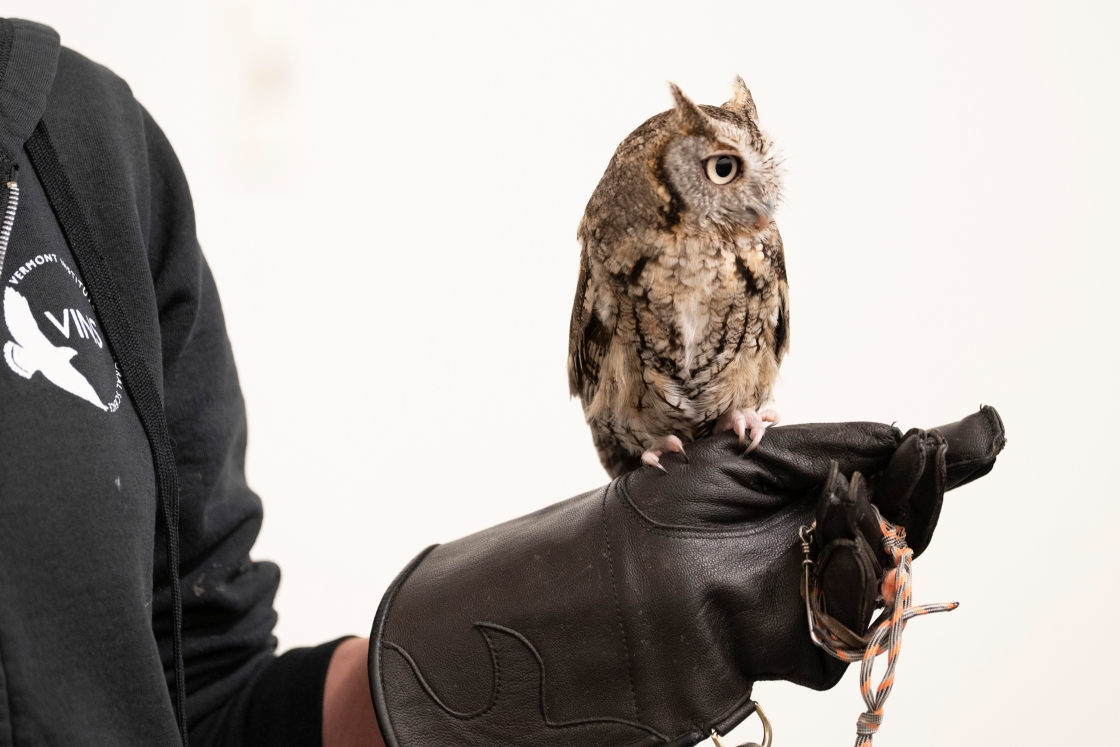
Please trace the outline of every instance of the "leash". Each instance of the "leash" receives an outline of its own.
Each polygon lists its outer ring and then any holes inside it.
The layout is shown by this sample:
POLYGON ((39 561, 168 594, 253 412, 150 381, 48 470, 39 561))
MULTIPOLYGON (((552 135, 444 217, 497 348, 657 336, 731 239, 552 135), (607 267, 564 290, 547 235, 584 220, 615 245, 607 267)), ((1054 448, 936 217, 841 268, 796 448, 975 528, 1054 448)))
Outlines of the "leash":
POLYGON ((804 555, 801 592, 806 604, 810 635, 814 643, 835 658, 848 663, 861 661, 860 690, 867 709, 857 720, 855 747, 871 747, 873 737, 882 723, 885 703, 893 687, 898 656, 906 623, 911 619, 933 613, 951 611, 960 606, 956 602, 912 606, 912 550, 905 541, 905 529, 885 520, 876 508, 875 512, 879 522, 883 545, 895 567, 885 576, 883 597, 890 596, 889 604, 872 624, 869 635, 860 637, 824 613, 812 557, 812 546, 816 524, 802 526, 799 534, 804 555), (884 652, 888 655, 886 670, 877 687, 872 692, 872 674, 875 658, 884 652))

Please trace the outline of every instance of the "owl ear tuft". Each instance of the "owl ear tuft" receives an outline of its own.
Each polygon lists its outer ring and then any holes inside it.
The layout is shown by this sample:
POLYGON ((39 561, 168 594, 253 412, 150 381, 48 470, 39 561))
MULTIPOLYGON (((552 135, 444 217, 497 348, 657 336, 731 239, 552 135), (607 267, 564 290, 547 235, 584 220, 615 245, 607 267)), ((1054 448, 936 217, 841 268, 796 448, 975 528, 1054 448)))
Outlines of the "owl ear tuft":
POLYGON ((712 135, 711 126, 707 116, 702 112, 698 106, 685 96, 678 86, 670 82, 670 88, 676 104, 675 110, 682 134, 712 135))
POLYGON ((731 111, 742 116, 756 128, 759 126, 757 110, 750 91, 741 77, 736 76, 733 86, 733 95, 731 99, 723 104, 721 108, 731 111))

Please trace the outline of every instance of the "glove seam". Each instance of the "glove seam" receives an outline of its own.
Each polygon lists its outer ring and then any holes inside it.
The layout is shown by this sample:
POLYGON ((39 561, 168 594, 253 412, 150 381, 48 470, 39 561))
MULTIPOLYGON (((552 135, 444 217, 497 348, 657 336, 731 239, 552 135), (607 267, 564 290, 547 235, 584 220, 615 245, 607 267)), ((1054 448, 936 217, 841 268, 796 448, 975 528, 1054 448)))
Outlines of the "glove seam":
POLYGON ((628 683, 632 700, 635 720, 639 722, 641 721, 634 682, 632 658, 630 654, 616 581, 607 518, 607 500, 611 491, 604 491, 601 506, 601 521, 611 584, 612 596, 614 600, 619 627, 622 639, 623 649, 627 664, 628 683))
POLYGON ((620 485, 618 489, 623 494, 621 503, 637 517, 644 531, 672 536, 689 536, 697 538, 739 538, 765 534, 770 524, 776 522, 787 513, 797 513, 798 507, 807 503, 808 498, 797 499, 779 508, 755 526, 745 529, 738 530, 667 524, 654 519, 641 510, 634 502, 626 488, 620 485))

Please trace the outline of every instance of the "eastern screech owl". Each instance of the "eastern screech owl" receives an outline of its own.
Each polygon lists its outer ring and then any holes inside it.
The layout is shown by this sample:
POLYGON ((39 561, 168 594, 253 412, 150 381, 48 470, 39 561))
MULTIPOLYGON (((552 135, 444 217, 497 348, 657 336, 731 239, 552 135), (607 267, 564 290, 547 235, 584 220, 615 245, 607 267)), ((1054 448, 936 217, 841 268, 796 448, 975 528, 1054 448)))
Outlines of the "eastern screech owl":
POLYGON ((658 457, 715 430, 735 429, 743 443, 749 431, 752 450, 777 416, 772 410, 756 411, 767 402, 789 342, 789 303, 782 242, 772 215, 780 190, 779 165, 770 141, 761 131, 753 98, 742 80, 737 78, 732 99, 720 107, 693 104, 675 85, 670 85, 677 106, 646 121, 620 144, 588 204, 578 230, 581 264, 571 321, 568 367, 571 394, 580 397, 602 464, 613 478, 644 463, 664 469, 658 457))

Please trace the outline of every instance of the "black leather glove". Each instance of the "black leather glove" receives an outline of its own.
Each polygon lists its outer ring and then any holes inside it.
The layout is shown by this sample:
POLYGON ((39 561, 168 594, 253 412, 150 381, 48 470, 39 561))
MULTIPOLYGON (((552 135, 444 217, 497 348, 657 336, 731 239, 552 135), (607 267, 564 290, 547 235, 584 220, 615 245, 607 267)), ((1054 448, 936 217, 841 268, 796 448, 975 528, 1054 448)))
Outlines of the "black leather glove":
POLYGON ((1003 443, 1003 428, 994 410, 988 409, 936 432, 903 434, 890 426, 870 422, 772 427, 756 451, 745 457, 733 434, 723 434, 690 445, 687 460, 673 454, 662 457, 669 474, 643 467, 604 487, 471 536, 426 550, 401 573, 382 599, 370 638, 370 688, 387 747, 459 746, 694 745, 716 730, 725 733, 754 711, 749 694, 756 680, 783 679, 821 690, 836 684, 846 667, 810 642, 802 597, 800 527, 825 518, 817 537, 834 558, 820 567, 829 574, 823 588, 832 616, 861 633, 873 612, 873 602, 843 605, 839 600, 864 599, 877 581, 843 559, 868 560, 853 532, 861 532, 856 509, 838 499, 837 475, 867 475, 866 491, 889 518, 912 522, 912 531, 927 543, 940 507, 941 491, 986 473, 1003 443), (854 542, 856 549, 841 549, 837 542, 854 542))

